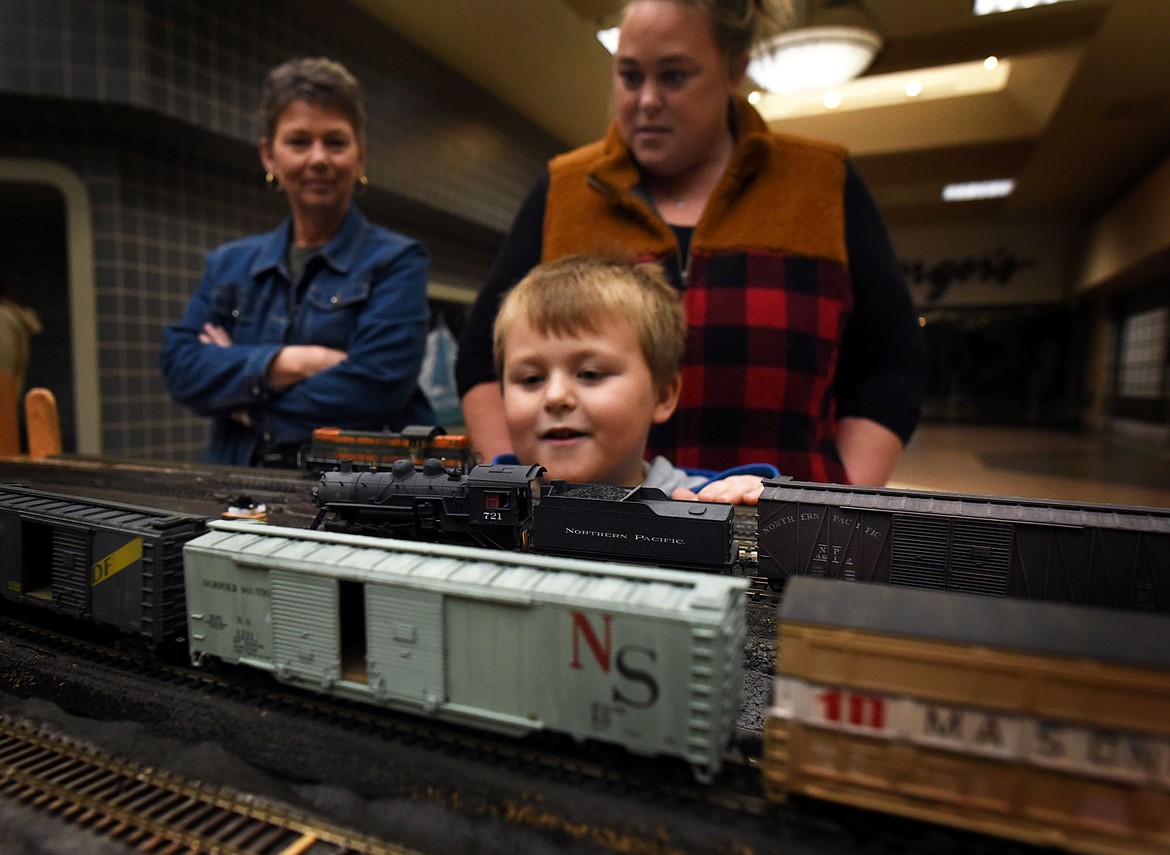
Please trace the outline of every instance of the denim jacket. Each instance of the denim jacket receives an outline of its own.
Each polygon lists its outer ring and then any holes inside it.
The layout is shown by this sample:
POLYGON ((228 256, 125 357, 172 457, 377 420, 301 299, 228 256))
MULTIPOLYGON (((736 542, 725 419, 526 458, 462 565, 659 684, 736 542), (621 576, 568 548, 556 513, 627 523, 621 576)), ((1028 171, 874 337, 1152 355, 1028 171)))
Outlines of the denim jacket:
POLYGON ((161 363, 164 380, 174 400, 213 420, 210 443, 203 459, 213 464, 250 465, 258 450, 307 442, 314 428, 327 425, 361 430, 398 429, 409 424, 435 424, 435 415, 417 384, 429 318, 426 296, 428 257, 422 244, 370 223, 352 204, 340 229, 307 267, 299 287, 293 288, 287 262, 292 217, 270 233, 246 237, 221 246, 208 255, 201 283, 182 321, 165 329, 161 363), (347 358, 335 366, 279 391, 266 384, 267 367, 285 344, 316 344, 347 351, 347 358), (206 322, 223 327, 232 338, 230 347, 200 343, 198 335, 206 322), (250 426, 231 415, 246 412, 250 426))

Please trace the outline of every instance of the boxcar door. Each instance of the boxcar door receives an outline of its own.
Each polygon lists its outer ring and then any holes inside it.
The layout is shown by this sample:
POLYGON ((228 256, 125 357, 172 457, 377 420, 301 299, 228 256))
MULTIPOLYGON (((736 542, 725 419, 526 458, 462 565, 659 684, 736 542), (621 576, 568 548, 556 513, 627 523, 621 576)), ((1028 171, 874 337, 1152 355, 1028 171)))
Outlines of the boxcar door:
POLYGON ((949 565, 949 589, 999 596, 1008 593, 1013 527, 1010 523, 972 519, 959 519, 954 521, 952 529, 949 565))
POLYGON ((341 677, 339 638, 339 601, 337 581, 332 578, 273 568, 270 575, 273 652, 273 669, 279 678, 291 677, 299 682, 330 686, 341 677))
MULTIPOLYGON (((3 595, 7 598, 15 600, 24 599, 31 586, 24 569, 24 541, 21 517, 16 513, 0 510, 0 580, 3 595)), ((51 543, 51 538, 46 534, 45 542, 51 543)))
POLYGON ((83 527, 64 524, 60 521, 5 511, 0 513, 0 558, 5 596, 44 607, 55 607, 72 617, 85 617, 88 611, 89 535, 83 527))
MULTIPOLYGON (((90 612, 89 590, 91 567, 90 532, 82 527, 54 522, 51 527, 51 572, 52 602, 55 609, 70 617, 87 618, 90 612)), ((28 560, 32 557, 28 550, 30 542, 26 532, 25 546, 25 574, 42 573, 44 568, 39 562, 43 560, 43 556, 36 558, 37 563, 34 567, 28 560)))
POLYGON ((400 698, 431 707, 446 701, 445 660, 444 653, 446 646, 443 629, 443 596, 435 592, 398 588, 386 585, 371 584, 366 586, 366 605, 368 641, 368 670, 370 689, 380 698, 400 698))
POLYGON ((947 563, 949 548, 949 521, 944 517, 909 514, 897 514, 894 520, 889 582, 894 585, 940 589, 945 589, 947 585, 947 563))

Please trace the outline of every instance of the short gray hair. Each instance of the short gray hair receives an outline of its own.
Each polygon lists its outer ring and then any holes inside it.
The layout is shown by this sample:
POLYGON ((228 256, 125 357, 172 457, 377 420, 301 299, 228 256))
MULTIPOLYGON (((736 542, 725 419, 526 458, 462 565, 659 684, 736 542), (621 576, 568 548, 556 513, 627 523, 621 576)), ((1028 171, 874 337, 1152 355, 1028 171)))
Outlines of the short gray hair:
POLYGON ((357 80, 341 63, 322 57, 293 59, 273 68, 266 77, 261 90, 260 116, 265 138, 273 138, 279 117, 288 105, 297 100, 337 108, 349 119, 358 140, 365 141, 367 118, 360 85, 357 80))

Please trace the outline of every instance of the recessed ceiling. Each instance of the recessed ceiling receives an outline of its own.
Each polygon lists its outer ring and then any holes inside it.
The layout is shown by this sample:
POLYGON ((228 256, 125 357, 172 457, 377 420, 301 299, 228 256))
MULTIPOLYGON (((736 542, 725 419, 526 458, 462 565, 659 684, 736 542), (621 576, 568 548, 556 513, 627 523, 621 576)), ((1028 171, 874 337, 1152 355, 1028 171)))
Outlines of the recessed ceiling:
MULTIPOLYGON (((982 60, 991 54, 1009 61, 1010 73, 1004 89, 772 120, 777 129, 839 140, 848 146, 890 223, 995 217, 1045 218, 1077 224, 1088 221, 1170 153, 1170 52, 1164 44, 1170 29, 1170 3, 1165 0, 1080 0, 996 15, 974 17, 969 0, 804 0, 803 18, 810 23, 834 22, 844 13, 861 14, 880 30, 886 43, 866 77, 982 60), (1013 196, 989 202, 943 205, 940 187, 950 181, 1011 177, 1019 183, 1013 196)), ((421 4, 412 0, 355 0, 359 4, 447 64, 471 78, 563 142, 567 148, 601 136, 608 117, 609 56, 593 36, 598 23, 611 23, 623 3, 612 0, 454 0, 421 4)))

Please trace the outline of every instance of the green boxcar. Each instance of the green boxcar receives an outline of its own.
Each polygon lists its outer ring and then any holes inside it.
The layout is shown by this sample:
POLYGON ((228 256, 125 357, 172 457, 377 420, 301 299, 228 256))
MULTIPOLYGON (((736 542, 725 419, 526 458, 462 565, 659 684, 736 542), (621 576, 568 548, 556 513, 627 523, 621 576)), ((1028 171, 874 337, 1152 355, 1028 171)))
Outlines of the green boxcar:
POLYGON ((210 658, 261 668, 284 682, 351 699, 515 735, 544 729, 617 744, 639 753, 683 757, 703 781, 717 773, 734 730, 739 707, 746 614, 744 578, 255 525, 214 522, 209 533, 185 545, 191 657, 197 665, 210 658))

